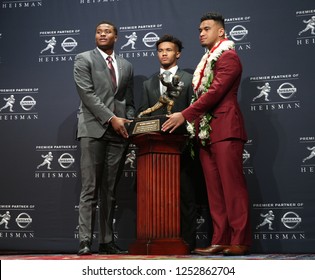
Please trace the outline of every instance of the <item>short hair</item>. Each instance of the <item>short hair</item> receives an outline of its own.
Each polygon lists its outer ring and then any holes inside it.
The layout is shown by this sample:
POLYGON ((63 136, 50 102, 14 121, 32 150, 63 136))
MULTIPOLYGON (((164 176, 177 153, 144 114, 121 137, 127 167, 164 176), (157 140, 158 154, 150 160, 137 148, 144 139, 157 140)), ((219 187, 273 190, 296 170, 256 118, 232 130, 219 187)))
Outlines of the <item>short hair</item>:
POLYGON ((171 35, 167 34, 163 35, 156 43, 156 49, 158 50, 159 45, 164 42, 169 42, 174 43, 177 47, 179 52, 181 52, 183 48, 182 42, 177 38, 171 35))
POLYGON ((219 13, 215 12, 211 12, 207 13, 201 17, 200 22, 202 22, 206 20, 213 20, 218 23, 225 29, 224 17, 219 13))
POLYGON ((100 22, 96 25, 96 30, 98 26, 102 24, 107 24, 113 27, 115 35, 119 34, 118 33, 117 27, 111 22, 109 21, 104 20, 100 22))

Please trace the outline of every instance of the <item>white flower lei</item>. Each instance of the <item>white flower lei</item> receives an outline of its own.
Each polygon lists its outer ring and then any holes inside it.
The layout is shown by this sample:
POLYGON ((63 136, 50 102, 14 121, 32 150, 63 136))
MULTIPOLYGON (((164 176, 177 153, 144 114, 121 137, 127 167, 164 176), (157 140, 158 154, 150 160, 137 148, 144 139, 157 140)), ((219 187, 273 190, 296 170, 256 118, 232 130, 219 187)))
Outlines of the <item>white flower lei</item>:
MULTIPOLYGON (((194 95, 192 99, 191 104, 195 102, 201 95, 207 93, 213 80, 213 70, 215 63, 224 51, 234 49, 234 42, 226 39, 224 39, 216 43, 214 47, 203 56, 196 69, 194 73, 192 82, 194 90, 194 95)), ((198 137, 200 140, 202 145, 205 146, 210 138, 210 130, 211 132, 210 122, 213 116, 209 113, 204 114, 200 121, 199 126, 199 130, 198 137)), ((190 138, 194 138, 196 133, 195 128, 194 122, 187 122, 187 130, 190 135, 190 138)))

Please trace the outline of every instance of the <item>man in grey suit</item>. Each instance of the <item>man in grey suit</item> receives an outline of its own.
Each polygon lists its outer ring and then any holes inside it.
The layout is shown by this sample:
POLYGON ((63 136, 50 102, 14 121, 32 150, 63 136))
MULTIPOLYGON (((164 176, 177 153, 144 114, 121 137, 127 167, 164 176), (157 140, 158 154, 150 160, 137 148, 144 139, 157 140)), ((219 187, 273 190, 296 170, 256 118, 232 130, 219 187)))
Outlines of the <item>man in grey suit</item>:
POLYGON ((117 29, 111 22, 103 21, 97 25, 95 37, 96 45, 95 49, 78 54, 75 59, 74 66, 74 78, 78 94, 81 100, 78 116, 78 139, 80 140, 81 158, 80 162, 82 186, 79 205, 79 235, 80 243, 78 255, 91 255, 91 246, 95 221, 96 207, 99 206, 99 254, 122 254, 127 252, 122 250, 114 243, 113 230, 113 219, 115 204, 115 190, 121 176, 126 152, 128 147, 128 134, 125 126, 135 115, 133 96, 133 67, 128 61, 115 55, 114 46, 117 39, 117 29))
MULTIPOLYGON (((160 72, 155 74, 143 83, 143 87, 142 102, 138 111, 141 112, 153 106, 158 102, 161 95, 165 92, 165 88, 160 81, 159 75, 163 75, 171 80, 174 75, 178 75, 183 85, 182 91, 178 97, 174 99, 174 105, 172 108, 172 112, 178 112, 188 107, 190 104, 193 92, 192 85, 192 74, 182 70, 177 66, 177 61, 180 57, 183 46, 181 41, 171 35, 164 35, 156 42, 156 46, 160 67, 160 72)), ((194 162, 190 156, 190 151, 189 147, 186 147, 181 156, 180 185, 180 197, 181 227, 181 236, 189 246, 191 250, 194 250, 196 240, 196 216, 195 193, 194 187, 192 181, 194 175, 195 167, 194 162)), ((163 115, 167 114, 167 108, 164 106, 148 115, 152 116, 157 115, 163 115)))

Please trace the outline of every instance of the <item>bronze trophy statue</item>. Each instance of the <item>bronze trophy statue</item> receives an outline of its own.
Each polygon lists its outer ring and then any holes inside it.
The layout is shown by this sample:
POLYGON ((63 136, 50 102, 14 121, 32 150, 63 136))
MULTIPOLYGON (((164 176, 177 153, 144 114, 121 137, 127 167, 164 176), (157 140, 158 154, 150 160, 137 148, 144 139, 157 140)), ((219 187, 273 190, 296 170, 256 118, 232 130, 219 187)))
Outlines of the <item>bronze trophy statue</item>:
POLYGON ((167 106, 167 114, 171 114, 172 107, 174 106, 174 98, 177 98, 180 94, 182 90, 182 84, 178 75, 174 75, 171 82, 166 82, 164 79, 164 75, 160 73, 159 78, 162 84, 167 88, 165 92, 160 96, 159 100, 156 104, 149 108, 141 112, 138 116, 140 118, 157 110, 164 106, 167 106))
POLYGON ((165 77, 164 74, 161 74, 158 76, 162 84, 166 87, 166 91, 161 95, 157 103, 151 107, 139 113, 136 119, 131 123, 130 123, 128 131, 131 136, 134 135, 144 133, 160 131, 161 133, 161 126, 163 122, 167 119, 166 115, 150 116, 145 116, 165 106, 167 107, 167 114, 171 114, 171 111, 174 105, 174 99, 178 97, 181 93, 183 89, 183 82, 180 81, 180 77, 175 74, 170 82, 165 81, 165 77))

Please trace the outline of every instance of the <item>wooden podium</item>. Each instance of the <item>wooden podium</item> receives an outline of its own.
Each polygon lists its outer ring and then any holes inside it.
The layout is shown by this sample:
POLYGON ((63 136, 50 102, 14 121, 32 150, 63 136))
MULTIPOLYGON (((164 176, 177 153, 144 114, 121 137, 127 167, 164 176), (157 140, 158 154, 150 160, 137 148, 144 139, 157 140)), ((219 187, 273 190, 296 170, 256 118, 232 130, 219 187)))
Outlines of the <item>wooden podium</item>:
POLYGON ((169 134, 165 134, 157 132, 141 134, 133 137, 132 142, 138 147, 137 164, 137 239, 129 248, 129 253, 136 255, 180 255, 189 253, 189 246, 180 238, 180 154, 186 139, 184 135, 169 134))

